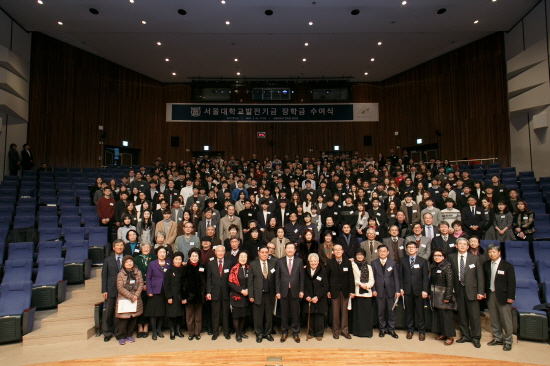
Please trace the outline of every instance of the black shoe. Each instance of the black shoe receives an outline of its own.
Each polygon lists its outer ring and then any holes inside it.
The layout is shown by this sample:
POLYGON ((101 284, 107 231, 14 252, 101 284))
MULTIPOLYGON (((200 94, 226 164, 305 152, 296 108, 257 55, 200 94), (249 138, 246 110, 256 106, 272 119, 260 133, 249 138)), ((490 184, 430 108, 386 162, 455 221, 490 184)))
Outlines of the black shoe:
POLYGON ((241 334, 241 338, 244 339, 248 339, 249 337, 245 334, 241 334))
POLYGON ((157 340, 157 335, 155 334, 152 335, 152 340, 155 341, 157 340))
POLYGON ((174 328, 171 328, 170 331, 170 340, 175 340, 175 332, 174 328))
POLYGON ((512 349, 512 345, 510 344, 504 344, 503 349, 505 351, 510 351, 512 349))
POLYGON ((105 336, 104 338, 104 342, 109 342, 112 337, 113 336, 105 336))
POLYGON ((180 326, 177 326, 175 331, 175 335, 180 338, 183 338, 184 336, 181 331, 181 330, 180 326))
POLYGON ((149 332, 147 331, 142 333, 142 338, 148 338, 149 334, 149 332))
POLYGON ((225 335, 225 339, 227 340, 231 339, 231 336, 229 335, 225 335))
POLYGON ((207 334, 209 335, 213 335, 213 332, 212 331, 208 331, 207 334))
POLYGON ((271 335, 267 335, 265 338, 270 342, 273 342, 274 340, 274 339, 271 335))
POLYGON ((218 335, 213 335, 212 337, 212 341, 215 341, 218 337, 218 335))
POLYGON ((380 331, 379 333, 379 337, 382 338, 385 336, 385 332, 384 331, 380 331))
POLYGON ((397 332, 393 331, 389 333, 392 338, 397 339, 400 337, 395 333, 397 332))
POLYGON ((200 335, 196 335, 195 338, 196 340, 200 340, 201 338, 201 336, 200 335))
POLYGON ((142 338, 142 332, 137 332, 137 334, 136 338, 142 338))
POLYGON ((189 336, 188 339, 190 341, 192 341, 194 337, 195 336, 189 336))
POLYGON ((467 338, 463 337, 459 338, 461 339, 456 340, 456 343, 463 343, 470 342, 471 340, 467 338))
POLYGON ((262 343, 262 336, 256 336, 256 342, 258 343, 262 343))
POLYGON ((240 343, 242 342, 242 340, 241 336, 236 336, 236 341, 240 343))
POLYGON ((473 339, 472 342, 475 348, 479 348, 481 347, 480 340, 478 339, 473 339))
POLYGON ((164 336, 162 332, 163 331, 157 331, 157 336, 160 338, 164 338, 164 336))
POLYGON ((486 344, 489 346, 502 345, 503 345, 503 342, 502 341, 498 341, 494 339, 486 344))

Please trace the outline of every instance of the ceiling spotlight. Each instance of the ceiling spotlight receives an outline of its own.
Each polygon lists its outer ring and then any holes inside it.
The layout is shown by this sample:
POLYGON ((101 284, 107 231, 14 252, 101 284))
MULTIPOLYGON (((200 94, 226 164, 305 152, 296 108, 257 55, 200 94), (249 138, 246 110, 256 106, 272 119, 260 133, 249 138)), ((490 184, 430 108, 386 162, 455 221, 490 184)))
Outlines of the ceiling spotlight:
POLYGON ((496 2, 498 0, 492 0, 492 2, 496 2))
POLYGON ((226 25, 230 25, 230 21, 226 21, 225 23, 226 25))
POLYGON ((364 75, 368 75, 368 72, 365 72, 364 75))
POLYGON ((313 26, 313 22, 310 21, 308 24, 311 26, 312 24, 313 26))
POLYGON ((306 62, 306 58, 303 58, 302 61, 305 62, 306 62))
POLYGON ((382 43, 381 41, 379 42, 378 43, 379 46, 383 44, 382 43))
POLYGON ((265 13, 268 17, 269 16, 273 15, 273 11, 269 9, 265 11, 265 13))
POLYGON ((130 3, 134 3, 134 0, 129 0, 130 3))
POLYGON ((303 45, 308 46, 309 46, 309 44, 307 42, 303 45))
POLYGON ((236 58, 233 60, 236 62, 238 62, 238 59, 236 58))
POLYGON ((359 11, 361 10, 355 9, 351 11, 351 14, 353 15, 357 15, 361 12, 359 11))
POLYGON ((144 19, 141 23, 145 25, 146 23, 146 21, 144 19))
POLYGON ((402 0, 402 5, 406 5, 407 3, 407 1, 405 0, 403 2, 402 0))
POLYGON ((160 41, 156 43, 159 47, 162 43, 160 41))
POLYGON ((227 2, 225 0, 221 0, 221 4, 225 4, 227 2))
POLYGON ((169 58, 166 58, 165 61, 168 62, 169 62, 169 58))
POLYGON ((98 10, 94 8, 91 8, 89 9, 90 13, 91 13, 95 15, 98 15, 99 13, 99 11, 98 10))
POLYGON ((373 58, 371 58, 371 62, 374 61, 376 60, 373 58))
POLYGON ((37 3, 41 5, 43 4, 43 1, 41 0, 37 0, 37 3))
POLYGON ((479 22, 479 20, 476 20, 475 19, 474 24, 478 24, 479 22))
POLYGON ((182 15, 186 15, 188 13, 183 9, 179 9, 178 12, 178 14, 182 15))
POLYGON ((176 76, 176 73, 174 72, 171 74, 174 76, 176 76))
POLYGON ((60 21, 58 21, 57 23, 58 25, 62 25, 64 24, 60 21))
POLYGON ((238 77, 239 76, 242 74, 239 72, 236 73, 238 77))

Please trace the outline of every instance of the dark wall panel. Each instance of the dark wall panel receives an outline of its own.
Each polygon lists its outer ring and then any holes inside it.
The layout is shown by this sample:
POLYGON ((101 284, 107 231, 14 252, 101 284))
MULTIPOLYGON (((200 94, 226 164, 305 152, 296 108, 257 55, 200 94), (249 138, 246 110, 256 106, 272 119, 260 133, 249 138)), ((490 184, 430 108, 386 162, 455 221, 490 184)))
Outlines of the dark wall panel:
MULTIPOLYGON (((100 166, 99 156, 103 153, 98 125, 104 125, 104 144, 118 146, 126 139, 133 148, 141 149, 141 163, 148 164, 159 154, 167 161, 191 158, 191 151, 202 150, 203 145, 208 145, 214 150, 245 157, 255 153, 260 157, 286 154, 314 154, 338 144, 344 150, 386 154, 390 148, 412 146, 418 138, 423 138, 425 143, 438 143, 441 157, 453 159, 465 157, 498 157, 502 163, 508 164, 510 152, 503 38, 502 34, 495 34, 430 61, 380 83, 358 84, 352 87, 353 102, 380 102, 380 122, 358 123, 165 123, 165 103, 191 102, 191 87, 185 84, 164 84, 86 52, 36 32, 33 36, 30 115, 28 138, 37 158, 56 166, 100 166), (171 136, 180 136, 180 147, 170 147, 171 136), (364 135, 372 135, 372 146, 363 146, 364 135), (267 139, 256 139, 256 132, 267 132, 267 139)), ((308 102, 309 92, 297 86, 296 99, 308 102)), ((243 96, 243 102, 249 102, 250 97, 243 96)))

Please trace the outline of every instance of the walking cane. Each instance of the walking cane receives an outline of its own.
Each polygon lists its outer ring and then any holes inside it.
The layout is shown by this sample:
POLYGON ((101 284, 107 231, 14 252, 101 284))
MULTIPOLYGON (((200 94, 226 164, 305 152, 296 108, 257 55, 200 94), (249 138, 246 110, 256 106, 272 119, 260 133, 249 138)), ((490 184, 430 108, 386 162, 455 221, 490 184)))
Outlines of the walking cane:
POLYGON ((307 324, 306 341, 310 340, 309 339, 309 335, 310 323, 310 316, 311 302, 309 302, 308 307, 308 319, 307 324))

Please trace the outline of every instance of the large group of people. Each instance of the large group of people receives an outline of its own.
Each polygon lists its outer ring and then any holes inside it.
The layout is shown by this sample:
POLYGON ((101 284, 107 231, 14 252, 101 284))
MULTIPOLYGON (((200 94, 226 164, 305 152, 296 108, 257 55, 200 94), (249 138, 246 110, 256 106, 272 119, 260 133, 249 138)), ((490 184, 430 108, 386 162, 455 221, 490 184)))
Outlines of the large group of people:
POLYGON ((188 162, 163 162, 159 156, 150 168, 131 170, 118 181, 103 182, 99 177, 89 193, 96 205, 100 225, 108 227, 113 245, 108 249, 102 272, 102 289, 106 310, 103 325, 105 342, 115 336, 121 345, 134 341, 133 330, 137 328, 137 337, 164 338, 162 327, 166 320, 171 338, 182 337, 187 329, 189 340, 199 340, 204 331, 216 339, 222 334, 228 340, 234 333, 237 343, 248 337, 247 330, 252 330, 257 342, 274 341, 274 321, 280 320, 280 341, 285 342, 289 336, 300 343, 300 330, 305 327, 307 338, 321 340, 328 324, 334 338, 372 337, 374 325, 378 323, 379 337, 390 336, 396 339, 396 313, 404 310, 406 339, 412 339, 416 330, 420 341, 426 338, 425 305, 432 308, 432 330, 445 345, 453 344, 455 337, 454 311, 458 312, 460 335, 456 343, 470 342, 479 349, 481 334, 480 316, 486 305, 489 309, 494 339, 488 345, 502 345, 505 351, 512 347, 511 305, 515 296, 515 278, 512 266, 500 258, 500 246, 493 244, 483 251, 479 240, 532 240, 534 215, 513 189, 509 191, 496 174, 487 185, 471 179, 468 171, 459 172, 447 161, 415 162, 405 154, 400 158, 391 151, 388 157, 322 154, 319 158, 285 158, 239 160, 205 156, 188 162))

